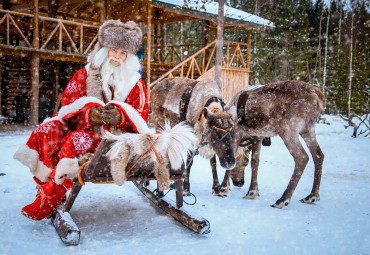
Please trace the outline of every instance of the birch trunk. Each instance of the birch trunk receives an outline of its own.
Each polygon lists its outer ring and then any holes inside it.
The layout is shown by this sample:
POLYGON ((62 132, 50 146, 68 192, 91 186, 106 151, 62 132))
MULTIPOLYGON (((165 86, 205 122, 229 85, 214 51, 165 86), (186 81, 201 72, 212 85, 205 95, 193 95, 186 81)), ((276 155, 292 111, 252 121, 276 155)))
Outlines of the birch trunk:
POLYGON ((223 49, 223 39, 224 19, 224 6, 225 0, 219 0, 218 16, 217 23, 217 43, 216 55, 215 76, 215 80, 220 89, 221 89, 222 85, 221 74, 222 67, 223 49))
POLYGON ((341 42, 341 26, 342 14, 343 0, 340 0, 340 8, 339 6, 340 10, 339 22, 338 26, 339 24, 338 37, 338 49, 337 56, 339 61, 340 46, 341 42))
POLYGON ((331 5, 331 1, 330 0, 328 11, 327 23, 326 30, 326 37, 325 48, 324 65, 323 79, 322 90, 324 94, 325 96, 326 94, 326 77, 327 59, 327 52, 328 48, 329 32, 328 34, 330 18, 331 5))
POLYGON ((321 76, 316 74, 319 73, 320 75, 321 67, 321 41, 322 23, 324 11, 324 2, 321 3, 322 7, 322 10, 320 18, 319 33, 319 39, 317 52, 317 56, 315 66, 315 76, 317 77, 321 76), (317 64, 318 66, 318 72, 317 69, 317 64))
POLYGON ((352 70, 353 52, 353 29, 354 19, 355 13, 354 15, 353 1, 351 5, 352 9, 352 14, 351 27, 351 31, 350 48, 350 63, 349 78, 348 95, 348 118, 350 118, 351 104, 351 100, 352 74, 353 71, 352 70))

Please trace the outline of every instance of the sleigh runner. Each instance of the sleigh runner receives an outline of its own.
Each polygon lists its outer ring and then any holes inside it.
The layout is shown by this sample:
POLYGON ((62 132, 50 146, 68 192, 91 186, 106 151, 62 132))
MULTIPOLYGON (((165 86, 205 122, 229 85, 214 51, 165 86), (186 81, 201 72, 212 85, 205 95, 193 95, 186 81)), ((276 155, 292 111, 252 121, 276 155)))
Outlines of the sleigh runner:
MULTIPOLYGON (((80 231, 69 213, 84 183, 89 182, 100 184, 109 183, 113 183, 111 171, 111 163, 107 155, 113 141, 104 139, 99 145, 94 155, 88 163, 83 167, 81 167, 78 177, 74 179, 74 184, 69 195, 64 203, 60 204, 52 216, 52 222, 62 241, 67 244, 72 245, 79 245, 80 231)), ((136 162, 129 162, 126 172, 130 171, 127 175, 127 181, 132 181, 137 188, 157 206, 183 225, 197 233, 206 234, 210 232, 210 225, 207 219, 196 216, 192 211, 191 215, 182 208, 183 204, 183 195, 184 165, 178 170, 170 169, 170 181, 175 183, 176 197, 176 204, 162 196, 160 191, 158 196, 145 186, 150 180, 156 180, 155 176, 139 166, 132 167, 136 162)))

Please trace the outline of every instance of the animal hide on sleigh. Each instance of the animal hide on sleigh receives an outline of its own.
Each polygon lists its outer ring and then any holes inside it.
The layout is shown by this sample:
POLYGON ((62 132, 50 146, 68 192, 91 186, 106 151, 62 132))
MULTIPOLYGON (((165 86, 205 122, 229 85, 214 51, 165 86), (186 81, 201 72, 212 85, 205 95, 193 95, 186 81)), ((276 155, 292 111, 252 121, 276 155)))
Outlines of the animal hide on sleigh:
POLYGON ((144 133, 139 134, 133 133, 127 133, 117 136, 108 132, 104 135, 106 139, 117 140, 112 145, 107 155, 111 163, 111 173, 115 184, 120 186, 127 180, 126 173, 132 165, 131 161, 136 164, 135 168, 147 169, 148 173, 153 172, 158 182, 158 189, 161 191, 168 189, 170 184, 170 178, 169 169, 177 170, 180 169, 187 155, 194 147, 197 142, 197 139, 192 128, 182 122, 171 128, 168 122, 160 133, 144 133))

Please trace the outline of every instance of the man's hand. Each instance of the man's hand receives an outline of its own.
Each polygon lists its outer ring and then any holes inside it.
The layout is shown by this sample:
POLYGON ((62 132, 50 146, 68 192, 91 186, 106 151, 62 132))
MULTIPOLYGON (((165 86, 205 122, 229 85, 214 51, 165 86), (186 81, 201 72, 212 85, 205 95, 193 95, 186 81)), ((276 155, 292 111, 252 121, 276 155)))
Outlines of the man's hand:
POLYGON ((121 116, 119 111, 115 105, 110 104, 105 106, 105 110, 102 117, 104 123, 107 124, 111 126, 116 126, 121 123, 121 116))
POLYGON ((99 126, 100 126, 105 123, 103 123, 103 108, 99 106, 97 106, 92 108, 89 115, 90 122, 92 125, 99 126))

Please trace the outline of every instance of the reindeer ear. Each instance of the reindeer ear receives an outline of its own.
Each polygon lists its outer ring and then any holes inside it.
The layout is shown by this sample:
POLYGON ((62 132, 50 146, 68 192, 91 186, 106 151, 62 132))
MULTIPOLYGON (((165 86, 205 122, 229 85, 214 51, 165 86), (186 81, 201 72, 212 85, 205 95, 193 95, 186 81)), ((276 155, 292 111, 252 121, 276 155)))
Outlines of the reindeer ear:
POLYGON ((206 119, 208 115, 209 117, 209 113, 210 115, 211 113, 206 106, 203 110, 203 114, 206 119))

